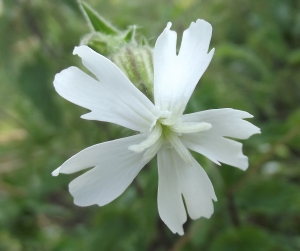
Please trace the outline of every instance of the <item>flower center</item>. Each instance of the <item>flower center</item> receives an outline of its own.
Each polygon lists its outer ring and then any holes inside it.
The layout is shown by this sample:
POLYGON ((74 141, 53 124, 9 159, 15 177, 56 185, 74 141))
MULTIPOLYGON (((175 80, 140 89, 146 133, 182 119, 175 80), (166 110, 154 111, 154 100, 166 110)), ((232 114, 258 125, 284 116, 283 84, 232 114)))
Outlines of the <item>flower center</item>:
POLYGON ((185 162, 191 163, 192 157, 189 151, 183 144, 180 139, 180 135, 188 133, 197 133, 203 131, 209 130, 211 128, 211 124, 203 122, 183 122, 171 116, 166 116, 166 113, 163 113, 163 116, 156 120, 156 121, 150 132, 145 140, 138 144, 129 146, 129 150, 139 153, 145 151, 143 156, 142 161, 148 161, 154 157, 157 153, 163 144, 169 144, 169 147, 173 147, 185 162))

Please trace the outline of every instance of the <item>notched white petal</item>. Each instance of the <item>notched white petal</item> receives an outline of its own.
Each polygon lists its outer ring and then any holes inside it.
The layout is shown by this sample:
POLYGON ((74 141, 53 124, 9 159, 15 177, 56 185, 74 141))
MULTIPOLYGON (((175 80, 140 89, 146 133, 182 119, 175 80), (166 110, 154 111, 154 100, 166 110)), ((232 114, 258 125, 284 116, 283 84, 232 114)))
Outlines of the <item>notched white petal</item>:
POLYGON ((151 101, 134 86, 123 72, 111 61, 86 46, 82 46, 74 48, 74 53, 79 55, 82 59, 83 63, 99 80, 99 82, 82 71, 75 67, 71 67, 62 71, 55 76, 54 85, 57 92, 67 100, 90 110, 91 112, 82 116, 82 118, 109 122, 118 124, 133 130, 143 132, 148 131, 159 114, 159 110, 153 105, 151 101))
POLYGON ((73 195, 75 204, 81 206, 89 206, 95 204, 101 206, 105 205, 109 203, 121 195, 132 182, 133 180, 146 163, 140 161, 140 155, 139 158, 122 158, 118 159, 118 163, 115 162, 112 166, 108 164, 104 165, 102 164, 88 171, 82 175, 72 181, 69 185, 69 192, 73 195))
POLYGON ((186 134, 181 137, 183 144, 188 148, 201 154, 205 156, 211 160, 216 163, 220 162, 245 170, 248 168, 248 158, 243 154, 242 149, 242 144, 233 140, 221 137, 221 136, 213 134, 210 130, 209 132, 190 134, 186 134))
POLYGON ((176 46, 177 36, 176 32, 170 30, 171 24, 172 23, 168 23, 167 26, 162 33, 158 38, 155 44, 155 47, 153 53, 154 80, 154 94, 155 104, 162 110, 168 110, 168 107, 165 106, 165 101, 168 97, 168 93, 172 90, 170 88, 168 91, 166 83, 171 80, 169 74, 168 74, 170 66, 173 65, 176 58, 176 46))
POLYGON ((212 32, 212 28, 210 24, 203 20, 197 20, 196 24, 193 22, 188 29, 184 31, 178 55, 176 53, 176 33, 171 33, 169 24, 157 41, 154 50, 154 76, 155 84, 154 92, 155 98, 155 104, 162 108, 173 112, 180 101, 180 110, 182 113, 196 85, 208 66, 212 58, 214 52, 213 48, 208 54, 208 50, 212 32))
POLYGON ((204 121, 212 124, 212 128, 211 128, 210 132, 216 135, 235 138, 240 139, 246 139, 255 134, 260 134, 260 129, 246 120, 242 120, 245 118, 252 118, 253 116, 247 112, 233 109, 229 108, 222 109, 215 109, 198 112, 190 114, 186 114, 182 116, 182 122, 200 122, 204 121))
POLYGON ((108 166, 113 166, 114 162, 118 161, 118 158, 122 159, 126 155, 135 159, 138 155, 141 159, 143 155, 136 154, 132 152, 127 149, 129 145, 135 144, 144 140, 145 138, 143 135, 139 134, 138 135, 102 143, 89 147, 76 154, 63 163, 60 167, 53 171, 52 175, 56 176, 60 173, 70 174, 76 172, 92 167, 99 165, 99 163, 104 163, 108 166))
POLYGON ((175 167, 174 159, 171 153, 172 149, 163 147, 158 153, 158 171, 159 175, 158 188, 158 208, 159 214, 162 220, 169 228, 173 233, 177 233, 180 235, 184 235, 183 225, 186 221, 187 217, 182 198, 180 189, 180 185, 178 179, 175 167))
MULTIPOLYGON (((128 150, 128 145, 138 142, 142 139, 142 135, 134 136, 100 144, 95 146, 89 150, 82 153, 77 158, 78 159, 84 158, 86 162, 94 163, 95 167, 73 180, 69 185, 69 189, 74 198, 74 204, 81 206, 87 206, 95 204, 102 206, 107 204, 121 195, 130 184, 147 162, 141 161, 143 154, 135 153, 128 150)), ((61 170, 61 172, 70 172, 79 169, 80 166, 77 166, 75 161, 72 171, 72 166, 68 165, 72 162, 70 160, 61 170)))
POLYGON ((188 166, 181 159, 174 151, 173 154, 175 160, 175 165, 180 185, 180 188, 185 200, 187 210, 189 215, 192 219, 196 219, 202 217, 210 218, 214 211, 213 203, 212 200, 217 200, 212 183, 203 168, 199 165, 195 159, 193 159, 192 164, 188 166))

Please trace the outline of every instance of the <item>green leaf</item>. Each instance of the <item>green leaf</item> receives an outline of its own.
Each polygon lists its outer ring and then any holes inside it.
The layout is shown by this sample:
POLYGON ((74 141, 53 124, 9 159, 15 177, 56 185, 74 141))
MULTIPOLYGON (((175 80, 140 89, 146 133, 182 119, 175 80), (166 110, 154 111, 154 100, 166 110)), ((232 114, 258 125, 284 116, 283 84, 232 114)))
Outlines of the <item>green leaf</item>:
POLYGON ((22 246, 19 240, 18 239, 13 237, 7 230, 4 230, 0 232, 0 250, 11 251, 20 251, 22 250, 22 246))
POLYGON ((242 228, 230 228, 226 231, 221 233, 214 241, 210 249, 212 251, 267 251, 271 251, 275 250, 275 243, 271 237, 267 233, 261 229, 256 227, 244 227, 242 228))
POLYGON ((118 30, 102 17, 102 16, 86 3, 82 1, 79 1, 80 6, 88 22, 92 29, 92 30, 96 31, 109 35, 119 35, 120 33, 118 30))
POLYGON ((17 85, 20 89, 22 93, 28 97, 31 102, 40 112, 48 122, 55 126, 59 126, 61 122, 61 117, 53 96, 55 94, 54 89, 52 86, 53 76, 51 72, 50 66, 48 61, 44 58, 41 55, 37 54, 34 61, 24 65, 22 68, 18 77, 17 85))
POLYGON ((265 179, 257 179, 254 181, 252 181, 244 186, 237 194, 237 204, 245 210, 249 212, 265 213, 269 215, 281 215, 285 213, 300 213, 300 199, 299 195, 300 191, 300 187, 292 183, 283 180, 265 179))
POLYGON ((296 49, 298 50, 294 50, 289 54, 288 59, 288 60, 291 65, 295 65, 300 64, 300 49, 296 49))
POLYGON ((251 73, 253 77, 254 76, 259 75, 260 77, 263 81, 267 81, 270 79, 270 75, 269 70, 262 59, 255 53, 254 52, 243 47, 237 46, 233 44, 223 44, 218 47, 218 57, 223 59, 228 59, 230 58, 236 61, 240 60, 239 65, 247 63, 247 71, 244 73, 251 73))

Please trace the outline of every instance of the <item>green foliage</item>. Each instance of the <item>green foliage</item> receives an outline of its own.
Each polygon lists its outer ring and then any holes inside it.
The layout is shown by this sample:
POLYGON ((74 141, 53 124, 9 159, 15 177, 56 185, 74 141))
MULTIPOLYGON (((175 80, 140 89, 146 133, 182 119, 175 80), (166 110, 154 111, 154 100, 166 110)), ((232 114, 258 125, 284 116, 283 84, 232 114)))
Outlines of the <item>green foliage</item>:
POLYGON ((51 70, 48 62, 45 58, 41 58, 38 54, 34 59, 36 61, 27 63, 21 68, 17 83, 20 85, 19 88, 33 103, 44 115, 46 120, 55 125, 60 126, 60 115, 59 110, 56 105, 54 101, 51 83, 53 76, 51 76, 51 70))
POLYGON ((258 179, 250 181, 244 189, 237 192, 237 199, 240 207, 248 213, 263 213, 269 216, 276 216, 276 214, 279 218, 281 214, 290 215, 296 213, 300 211, 300 190, 299 186, 284 180, 270 179, 258 179), (254 198, 253 194, 257 195, 254 198))
POLYGON ((92 30, 103 33, 107 35, 117 35, 120 33, 114 26, 110 24, 94 10, 85 2, 81 1, 79 1, 80 7, 81 5, 82 10, 85 15, 86 19, 92 30))
POLYGON ((229 0, 198 1, 194 0, 149 1, 92 0, 81 2, 66 0, 43 1, 39 0, 17 1, 3 0, 0 9, 0 206, 0 251, 28 251, 32 250, 51 251, 103 250, 132 251, 148 250, 163 251, 190 251, 194 250, 223 251, 295 251, 300 250, 300 114, 299 108, 300 94, 300 18, 299 14, 300 4, 298 0, 235 1, 229 0), (64 175, 54 178, 49 174, 72 155, 89 146, 101 142, 131 135, 130 131, 111 124, 84 120, 78 117, 87 111, 70 103, 58 96, 51 84, 56 73, 72 65, 81 65, 80 59, 72 55, 73 47, 82 42, 112 59, 118 48, 132 44, 153 47, 156 39, 169 20, 173 22, 172 28, 178 32, 178 48, 183 30, 198 18, 202 18, 212 23, 214 29, 211 48, 216 47, 215 55, 208 69, 200 81, 186 109, 186 113, 207 109, 229 107, 248 111, 255 116, 250 121, 262 128, 262 134, 255 136, 244 142, 244 152, 249 158, 250 168, 245 172, 226 165, 219 167, 200 155, 195 155, 210 177, 217 193, 218 202, 214 203, 215 212, 210 219, 189 220, 184 227, 186 234, 182 237, 172 234, 159 218, 157 210, 157 173, 156 160, 149 163, 140 173, 123 195, 108 205, 101 207, 96 206, 81 208, 73 204, 73 199, 68 191, 68 183, 80 174, 64 175), (117 28, 106 21, 110 20, 117 28))
POLYGON ((274 240, 267 235, 264 231, 258 228, 252 227, 246 227, 241 229, 229 229, 225 232, 220 234, 216 239, 214 243, 211 248, 211 250, 216 251, 241 251, 239 250, 248 251, 274 251, 276 246, 274 240))

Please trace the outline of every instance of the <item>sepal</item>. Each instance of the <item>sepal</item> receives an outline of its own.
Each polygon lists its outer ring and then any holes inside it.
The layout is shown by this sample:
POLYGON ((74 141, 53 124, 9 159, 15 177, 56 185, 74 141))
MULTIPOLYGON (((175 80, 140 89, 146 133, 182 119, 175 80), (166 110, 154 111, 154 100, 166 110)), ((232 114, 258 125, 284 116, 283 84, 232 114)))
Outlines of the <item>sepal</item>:
POLYGON ((106 20, 97 12, 90 6, 85 2, 83 1, 78 1, 80 7, 90 27, 93 31, 100 32, 104 34, 111 35, 119 35, 120 33, 120 31, 106 20))

